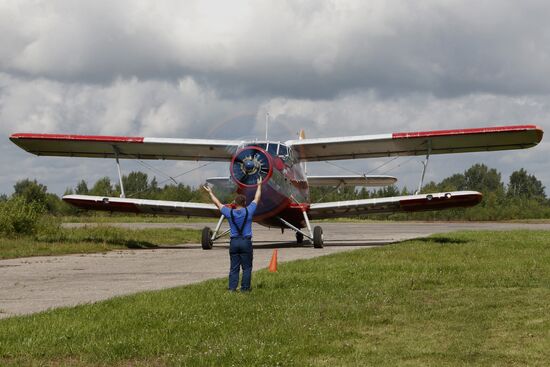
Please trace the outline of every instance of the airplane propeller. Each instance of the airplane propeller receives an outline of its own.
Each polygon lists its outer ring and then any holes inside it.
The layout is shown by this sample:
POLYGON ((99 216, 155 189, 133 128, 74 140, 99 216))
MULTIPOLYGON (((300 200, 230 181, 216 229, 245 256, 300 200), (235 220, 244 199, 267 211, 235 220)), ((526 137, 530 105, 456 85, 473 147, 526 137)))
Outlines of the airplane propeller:
POLYGON ((251 146, 243 149, 234 156, 231 166, 231 173, 234 180, 243 185, 255 185, 259 177, 265 178, 269 175, 271 162, 270 158, 266 152, 259 148, 251 146))

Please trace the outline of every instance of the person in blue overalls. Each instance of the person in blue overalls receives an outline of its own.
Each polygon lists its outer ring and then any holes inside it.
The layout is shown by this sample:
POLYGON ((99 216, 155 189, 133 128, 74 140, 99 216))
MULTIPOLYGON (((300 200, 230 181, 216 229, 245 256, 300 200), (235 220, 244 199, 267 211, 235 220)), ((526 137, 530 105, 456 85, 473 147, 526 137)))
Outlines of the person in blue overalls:
POLYGON ((229 250, 230 258, 229 285, 228 289, 236 292, 239 280, 240 268, 242 267, 243 273, 241 283, 241 292, 246 292, 251 290, 251 277, 253 261, 252 232, 252 219, 261 196, 262 179, 258 178, 257 187, 254 199, 247 207, 245 195, 237 195, 234 200, 235 209, 232 209, 228 206, 223 205, 214 194, 209 186, 204 186, 204 188, 210 195, 211 200, 220 210, 223 215, 227 218, 230 225, 230 246, 229 250))

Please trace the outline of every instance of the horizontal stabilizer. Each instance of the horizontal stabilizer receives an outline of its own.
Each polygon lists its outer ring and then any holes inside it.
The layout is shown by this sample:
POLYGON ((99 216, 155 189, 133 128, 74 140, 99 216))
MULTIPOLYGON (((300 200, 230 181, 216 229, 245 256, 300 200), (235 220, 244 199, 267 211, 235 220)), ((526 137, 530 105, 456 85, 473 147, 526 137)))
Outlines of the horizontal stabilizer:
POLYGON ((404 156, 425 155, 429 150, 431 154, 442 154, 521 149, 532 147, 538 144, 542 139, 543 131, 540 127, 533 125, 520 125, 466 129, 411 132, 341 137, 291 140, 285 143, 291 147, 300 161, 316 161, 365 158, 396 156, 404 156))
POLYGON ((336 186, 340 185, 351 186, 358 186, 375 187, 386 186, 394 184, 397 180, 395 177, 382 175, 341 175, 337 176, 308 176, 307 178, 309 186, 336 186))
POLYGON ((220 188, 229 189, 233 190, 237 188, 237 186, 235 182, 229 177, 211 177, 206 180, 206 182, 212 185, 220 188))
POLYGON ((53 134, 37 134, 19 133, 10 136, 10 140, 23 149, 38 156, 58 156, 104 158, 115 158, 118 153, 119 158, 130 159, 188 160, 217 161, 230 161, 241 141, 206 139, 182 139, 135 137, 107 136, 71 135, 53 134))
POLYGON ((153 214, 160 214, 184 216, 209 217, 214 217, 219 218, 220 212, 214 204, 185 202, 138 199, 81 195, 65 195, 63 200, 81 209, 96 210, 116 212, 123 212, 153 214))
POLYGON ((460 191, 454 192, 438 193, 415 195, 391 197, 344 201, 320 203, 311 204, 308 213, 311 219, 319 219, 343 217, 382 213, 410 212, 436 210, 461 207, 467 207, 476 205, 482 200, 482 194, 474 191, 460 191))

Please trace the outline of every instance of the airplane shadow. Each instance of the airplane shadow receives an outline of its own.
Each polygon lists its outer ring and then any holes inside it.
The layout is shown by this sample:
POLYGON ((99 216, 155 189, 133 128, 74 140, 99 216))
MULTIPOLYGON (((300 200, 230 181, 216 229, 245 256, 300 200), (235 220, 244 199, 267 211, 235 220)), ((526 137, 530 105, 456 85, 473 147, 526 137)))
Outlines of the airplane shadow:
MULTIPOLYGON (((325 242, 324 247, 377 247, 389 245, 401 242, 396 240, 371 240, 367 241, 363 239, 347 239, 345 240, 333 240, 325 242)), ((253 245, 255 249, 272 249, 295 248, 313 248, 313 244, 309 241, 299 244, 293 241, 254 241, 253 245)), ((174 245, 158 246, 147 248, 132 248, 132 250, 153 250, 157 249, 182 250, 201 249, 201 244, 184 244, 182 245, 174 245)), ((229 242, 226 241, 220 242, 214 244, 213 249, 229 249, 229 242)))
MULTIPOLYGON (((327 240, 323 247, 380 247, 400 243, 408 239, 399 240, 385 239, 374 239, 366 240, 364 238, 360 239, 327 240)), ((273 249, 296 248, 313 248, 313 244, 307 240, 298 245, 295 241, 263 241, 253 241, 254 248, 259 249, 273 249)), ((184 250, 201 249, 201 244, 162 245, 157 246, 145 243, 140 243, 136 244, 132 243, 127 246, 130 250, 156 250, 154 249, 184 250)), ((462 239, 451 238, 444 236, 435 236, 433 237, 414 238, 417 241, 436 244, 463 244, 469 242, 462 239)), ((229 246, 229 241, 223 241, 214 243, 213 250, 228 250, 229 246)))
POLYGON ((469 242, 469 241, 462 239, 452 238, 444 236, 432 236, 434 237, 418 238, 414 240, 427 243, 440 244, 464 244, 469 242))

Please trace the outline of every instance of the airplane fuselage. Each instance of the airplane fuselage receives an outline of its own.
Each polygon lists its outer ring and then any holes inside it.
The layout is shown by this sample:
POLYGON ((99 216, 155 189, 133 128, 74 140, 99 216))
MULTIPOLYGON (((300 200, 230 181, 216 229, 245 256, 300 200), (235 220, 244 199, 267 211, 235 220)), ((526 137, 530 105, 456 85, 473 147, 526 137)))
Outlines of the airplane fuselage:
MULTIPOLYGON (((266 142, 249 144, 245 145, 236 153, 236 157, 240 156, 245 157, 243 162, 235 163, 235 157, 231 166, 231 177, 237 185, 237 192, 246 196, 248 202, 252 201, 257 188, 256 184, 245 184, 243 179, 235 172, 241 170, 246 173, 248 159, 257 156, 262 156, 258 160, 268 165, 262 174, 263 180, 261 199, 255 214, 254 221, 262 225, 270 227, 288 228, 281 219, 299 228, 307 227, 303 213, 308 211, 310 200, 308 183, 304 165, 299 163, 290 149, 279 142, 266 142)), ((253 180, 257 179, 253 176, 253 180)))

